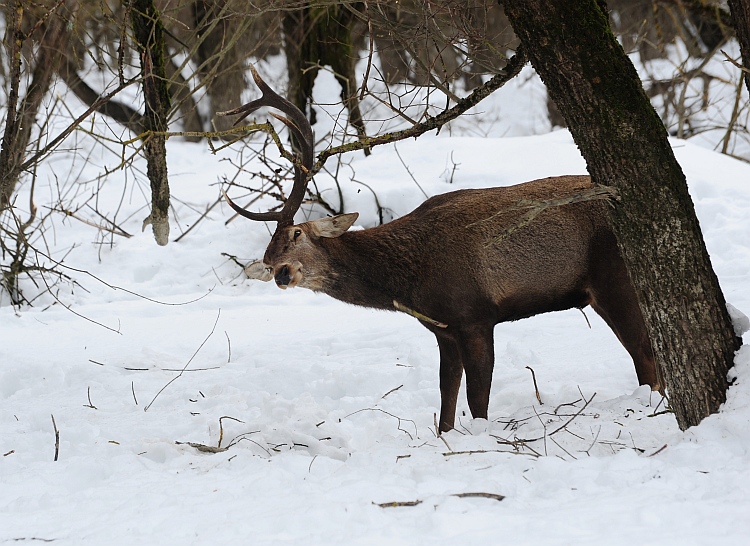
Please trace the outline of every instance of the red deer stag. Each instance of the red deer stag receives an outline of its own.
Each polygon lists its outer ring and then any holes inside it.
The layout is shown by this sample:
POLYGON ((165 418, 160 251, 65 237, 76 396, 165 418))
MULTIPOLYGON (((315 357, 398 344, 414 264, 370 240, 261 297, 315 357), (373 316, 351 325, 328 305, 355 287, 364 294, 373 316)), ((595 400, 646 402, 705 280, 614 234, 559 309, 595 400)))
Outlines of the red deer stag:
POLYGON ((263 97, 225 114, 242 114, 237 122, 262 106, 274 107, 290 117, 280 119, 287 125, 300 147, 293 188, 281 212, 251 213, 225 198, 237 213, 252 220, 277 221, 277 227, 262 260, 247 267, 249 276, 267 281, 273 278, 280 288, 302 287, 321 292, 348 303, 380 309, 405 311, 416 317, 436 336, 440 354, 441 432, 453 429, 460 382, 465 371, 468 402, 473 418, 487 418, 494 359, 493 329, 496 324, 552 311, 591 306, 610 326, 634 361, 639 383, 659 389, 655 360, 635 293, 609 225, 604 201, 577 197, 597 191, 589 176, 565 176, 532 181, 509 187, 456 191, 432 197, 409 214, 390 223, 361 231, 347 232, 358 216, 357 212, 295 224, 293 218, 303 200, 308 173, 313 165, 313 138, 309 122, 297 108, 274 92, 253 70, 253 75, 263 97))

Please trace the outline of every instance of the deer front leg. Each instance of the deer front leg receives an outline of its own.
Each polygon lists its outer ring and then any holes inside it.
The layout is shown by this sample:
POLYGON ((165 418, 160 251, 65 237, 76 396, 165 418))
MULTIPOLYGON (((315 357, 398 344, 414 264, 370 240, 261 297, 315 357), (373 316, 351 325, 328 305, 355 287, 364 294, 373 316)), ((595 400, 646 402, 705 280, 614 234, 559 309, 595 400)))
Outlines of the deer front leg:
POLYGON ((436 335, 440 353, 440 378, 441 406, 439 426, 439 432, 445 432, 454 428, 457 399, 463 372, 463 367, 458 346, 454 340, 447 337, 436 335))

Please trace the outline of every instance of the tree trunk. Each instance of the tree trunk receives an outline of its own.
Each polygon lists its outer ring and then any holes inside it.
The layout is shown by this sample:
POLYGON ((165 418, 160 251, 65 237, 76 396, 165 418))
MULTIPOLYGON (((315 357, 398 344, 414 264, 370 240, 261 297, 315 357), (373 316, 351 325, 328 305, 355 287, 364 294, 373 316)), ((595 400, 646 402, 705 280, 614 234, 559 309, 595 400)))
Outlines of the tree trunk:
POLYGON ((197 53, 198 71, 210 98, 211 114, 210 121, 213 130, 221 131, 231 129, 233 121, 228 117, 214 116, 215 111, 225 111, 241 106, 241 94, 246 89, 244 61, 246 52, 241 50, 238 40, 241 34, 247 32, 252 19, 240 16, 236 11, 244 9, 245 3, 232 0, 195 0, 192 5, 198 42, 197 53))
POLYGON ((21 169, 42 102, 50 88, 61 51, 65 46, 66 39, 65 28, 66 22, 55 13, 50 15, 36 54, 30 75, 31 79, 26 90, 24 98, 20 99, 19 89, 23 74, 22 68, 21 49, 25 36, 21 29, 22 6, 19 1, 9 7, 10 19, 8 23, 10 62, 9 73, 10 87, 6 116, 6 124, 0 148, 0 211, 4 211, 11 203, 13 194, 21 174, 21 169))
MULTIPOLYGON (((308 111, 307 107, 312 98, 312 92, 315 79, 320 68, 325 65, 330 66, 336 79, 340 84, 342 102, 349 112, 349 123, 355 130, 360 141, 367 137, 356 91, 354 44, 352 29, 357 20, 352 6, 342 5, 331 5, 318 7, 306 7, 286 12, 283 16, 283 27, 289 79, 288 99, 304 112, 308 111)), ((315 124, 315 111, 310 106, 309 117, 311 124, 315 124)), ((370 148, 364 148, 365 154, 369 156, 370 148)))
POLYGON ((145 109, 145 124, 148 132, 144 140, 144 151, 147 161, 147 172, 152 192, 152 212, 144 221, 143 228, 151 224, 157 244, 163 246, 168 243, 169 229, 168 215, 169 207, 169 189, 166 156, 165 135, 170 105, 164 48, 164 34, 160 16, 154 5, 153 0, 133 0, 131 14, 133 29, 141 60, 145 109))
POLYGON ((672 408, 682 429, 698 424, 705 416, 717 411, 726 398, 727 372, 742 341, 735 336, 725 301, 709 259, 685 179, 669 145, 667 133, 644 92, 635 69, 610 30, 606 14, 595 0, 508 0, 503 3, 506 14, 552 98, 565 119, 595 182, 616 188, 621 198, 610 209, 612 226, 633 281, 672 408))
MULTIPOLYGON (((735 32, 739 43, 742 57, 742 64, 748 70, 750 70, 750 0, 728 0, 729 5, 733 20, 735 32)), ((749 93, 750 91, 750 72, 744 72, 744 80, 749 93)))

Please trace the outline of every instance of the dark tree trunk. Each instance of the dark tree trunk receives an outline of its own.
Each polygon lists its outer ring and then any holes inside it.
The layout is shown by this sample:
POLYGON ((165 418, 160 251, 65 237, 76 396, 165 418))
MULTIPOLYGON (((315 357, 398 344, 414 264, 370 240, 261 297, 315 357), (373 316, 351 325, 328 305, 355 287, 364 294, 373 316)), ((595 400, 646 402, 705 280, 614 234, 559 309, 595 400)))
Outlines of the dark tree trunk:
MULTIPOLYGON (((733 20, 735 32, 739 43, 742 57, 742 63, 745 68, 750 70, 750 0, 728 0, 733 20)), ((745 84, 750 93, 750 73, 745 72, 744 76, 745 84)))
POLYGON ((144 151, 147 161, 147 172, 152 192, 152 212, 144 221, 143 226, 152 225, 156 243, 162 246, 168 244, 169 228, 168 218, 169 204, 169 191, 166 155, 165 136, 170 105, 164 48, 164 33, 159 12, 155 8, 153 0, 133 0, 131 14, 133 29, 141 60, 145 109, 145 124, 148 131, 144 139, 144 151))
POLYGON ((210 122, 214 130, 221 131, 231 129, 233 122, 231 118, 212 115, 217 111, 225 111, 241 106, 241 95, 247 86, 244 77, 245 69, 243 65, 245 54, 238 45, 238 40, 241 33, 247 32, 251 19, 238 14, 237 10, 244 9, 244 3, 232 0, 196 0, 192 6, 198 41, 197 56, 198 70, 211 102, 211 117, 210 122))
POLYGON ((32 66, 31 79, 24 96, 21 100, 19 89, 22 78, 22 69, 21 48, 26 37, 21 29, 21 12, 17 2, 9 6, 8 12, 10 16, 7 32, 10 41, 9 48, 10 60, 8 73, 10 88, 6 113, 6 124, 0 148, 0 211, 5 210, 11 203, 12 197, 22 171, 21 169, 42 102, 50 87, 54 76, 56 66, 60 58, 60 51, 64 48, 66 39, 65 28, 66 22, 56 14, 51 14, 46 25, 32 66))
MULTIPOLYGON (((360 140, 367 138, 356 92, 355 62, 352 28, 356 21, 356 14, 352 11, 354 7, 341 4, 321 7, 307 7, 286 12, 283 17, 283 28, 289 78, 288 99, 304 112, 308 112, 308 104, 311 100, 314 81, 321 66, 329 65, 341 87, 341 96, 342 102, 349 112, 349 123, 355 130, 360 140)), ((314 112, 311 107, 308 114, 312 124, 316 122, 314 112)), ((365 148, 366 156, 371 152, 365 148)))
POLYGON ((611 208, 611 221, 635 287, 671 404, 681 429, 695 425, 726 401, 727 372, 742 341, 735 336, 725 301, 709 259, 684 176, 669 145, 665 128, 646 97, 635 69, 610 30, 606 14, 595 0, 508 0, 502 3, 516 34, 527 49, 529 57, 567 123, 595 182, 614 187, 621 197, 611 208))

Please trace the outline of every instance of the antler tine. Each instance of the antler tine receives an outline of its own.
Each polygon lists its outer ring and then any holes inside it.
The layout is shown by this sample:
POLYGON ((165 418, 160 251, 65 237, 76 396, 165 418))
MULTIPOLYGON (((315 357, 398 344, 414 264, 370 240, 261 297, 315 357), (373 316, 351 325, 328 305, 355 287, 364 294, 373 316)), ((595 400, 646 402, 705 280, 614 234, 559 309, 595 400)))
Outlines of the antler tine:
POLYGON ((277 229, 293 223, 293 218, 303 201, 309 173, 313 165, 314 155, 312 127, 303 112, 293 104, 273 91, 260 76, 253 66, 249 66, 250 70, 254 80, 262 94, 260 98, 233 110, 217 113, 217 115, 240 115, 233 125, 236 125, 251 113, 263 106, 273 107, 286 114, 288 118, 272 114, 289 128, 301 147, 299 164, 294 165, 295 175, 293 188, 280 212, 254 213, 245 210, 235 204, 224 194, 227 201, 236 212, 244 217, 255 220, 272 220, 278 222, 277 229))
POLYGON ((241 216, 251 220, 262 221, 274 221, 279 222, 281 219, 281 212, 268 212, 262 213, 249 211, 241 207, 231 200, 222 187, 221 191, 223 196, 226 201, 235 212, 241 216))

